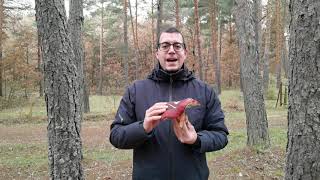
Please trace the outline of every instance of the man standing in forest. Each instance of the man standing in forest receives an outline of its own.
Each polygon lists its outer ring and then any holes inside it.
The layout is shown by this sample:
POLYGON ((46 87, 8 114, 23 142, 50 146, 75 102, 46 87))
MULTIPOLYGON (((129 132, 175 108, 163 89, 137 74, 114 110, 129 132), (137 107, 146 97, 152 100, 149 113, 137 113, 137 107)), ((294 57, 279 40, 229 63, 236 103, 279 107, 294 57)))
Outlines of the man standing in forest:
POLYGON ((205 153, 222 149, 227 145, 228 141, 227 139, 228 131, 224 123, 224 115, 221 109, 220 102, 216 94, 210 86, 195 78, 193 74, 189 71, 184 63, 187 56, 187 51, 183 36, 176 28, 169 28, 161 33, 158 42, 158 46, 156 56, 159 62, 147 79, 135 82, 128 88, 121 101, 114 121, 111 126, 110 142, 116 147, 122 149, 133 149, 133 172, 132 179, 146 180, 155 179, 161 180, 165 179, 204 180, 209 178, 209 170, 207 165, 205 153), (186 122, 181 127, 176 121, 166 120, 164 122, 160 115, 167 110, 168 106, 167 102, 175 101, 179 101, 186 98, 192 98, 198 101, 201 105, 191 109, 186 110, 186 122))

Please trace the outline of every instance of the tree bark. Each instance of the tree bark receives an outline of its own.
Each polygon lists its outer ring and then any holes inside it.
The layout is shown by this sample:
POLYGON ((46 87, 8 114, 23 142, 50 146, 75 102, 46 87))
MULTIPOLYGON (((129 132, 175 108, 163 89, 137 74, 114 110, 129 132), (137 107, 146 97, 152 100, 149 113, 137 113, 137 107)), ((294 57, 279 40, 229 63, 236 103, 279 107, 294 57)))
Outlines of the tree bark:
POLYGON ((220 59, 217 58, 217 21, 216 23, 217 11, 216 0, 211 0, 214 2, 210 3, 210 12, 211 30, 211 37, 212 55, 212 59, 213 63, 215 66, 215 81, 217 88, 217 93, 220 94, 221 94, 221 78, 220 63, 220 59))
POLYGON ((102 88, 103 84, 103 66, 102 68, 103 62, 102 64, 103 58, 103 37, 104 29, 103 31, 104 22, 103 24, 104 16, 104 8, 102 0, 101 2, 101 21, 100 38, 100 45, 99 62, 99 77, 98 90, 98 94, 101 95, 102 95, 103 87, 102 88))
MULTIPOLYGON (((135 27, 134 25, 132 11, 132 7, 130 1, 131 0, 128 0, 129 12, 130 12, 131 22, 133 36, 133 40, 135 49, 134 51, 135 55, 134 59, 135 65, 136 66, 135 69, 135 77, 133 78, 138 79, 139 67, 139 63, 137 62, 141 59, 140 58, 138 50, 138 41, 137 36, 135 29, 136 28, 137 28, 137 26, 135 27)), ((137 24, 137 21, 136 22, 137 24)))
POLYGON ((80 102, 82 102, 81 106, 82 112, 88 112, 90 111, 89 102, 89 94, 87 89, 86 82, 84 67, 84 63, 85 59, 83 43, 83 23, 84 19, 83 12, 83 0, 70 0, 69 3, 70 3, 69 8, 70 6, 69 13, 69 19, 68 23, 70 31, 71 41, 73 46, 73 50, 75 55, 77 68, 79 73, 78 77, 79 79, 81 91, 80 92, 80 102))
POLYGON ((246 116, 247 132, 247 142, 248 146, 261 145, 265 147, 269 147, 270 143, 269 135, 268 130, 268 125, 264 101, 262 92, 261 77, 259 72, 258 51, 258 47, 256 43, 256 38, 257 34, 255 26, 256 18, 256 10, 254 5, 252 1, 248 0, 235 0, 235 10, 234 15, 236 22, 238 40, 239 40, 241 68, 242 71, 244 100, 246 116))
POLYGON ((124 30, 124 56, 123 54, 124 58, 123 60, 124 62, 124 67, 125 71, 124 75, 125 81, 125 86, 127 87, 129 85, 129 81, 128 76, 129 75, 128 70, 129 72, 128 63, 129 65, 128 58, 128 35, 127 18, 127 8, 128 4, 127 0, 124 0, 124 4, 123 8, 124 14, 124 28, 123 26, 124 30))
MULTIPOLYGON (((219 62, 219 66, 222 58, 222 33, 223 29, 222 27, 221 14, 219 10, 218 19, 218 42, 219 46, 218 51, 217 61, 219 62)), ((220 89, 221 87, 221 72, 219 68, 219 70, 220 72, 215 72, 218 73, 220 74, 220 89)), ((220 91, 221 93, 221 90, 220 91)))
POLYGON ((42 82, 44 82, 43 77, 43 67, 42 67, 43 65, 41 57, 42 57, 41 52, 42 51, 41 48, 41 42, 39 33, 37 31, 37 40, 38 38, 37 47, 37 56, 38 60, 37 67, 39 74, 40 72, 40 77, 41 77, 39 81, 39 96, 42 97, 43 97, 43 91, 44 93, 43 87, 44 83, 42 82))
POLYGON ((177 29, 180 29, 180 23, 181 25, 180 21, 179 8, 179 0, 175 0, 175 12, 176 26, 177 29))
POLYGON ((271 32, 271 28, 272 30, 271 23, 272 19, 271 14, 272 8, 272 4, 269 0, 267 5, 266 22, 266 29, 265 42, 265 46, 263 60, 263 86, 264 94, 266 95, 268 90, 269 84, 269 60, 270 50, 271 32))
POLYGON ((200 24, 198 8, 198 0, 194 0, 194 5, 195 9, 194 10, 194 14, 195 32, 197 48, 197 55, 199 66, 199 76, 200 80, 203 80, 203 69, 202 56, 201 49, 200 32, 200 24))
POLYGON ((154 1, 152 0, 151 3, 151 13, 152 23, 151 21, 152 25, 151 31, 152 35, 152 41, 151 45, 152 53, 152 57, 153 67, 155 67, 155 62, 154 58, 155 56, 155 52, 154 54, 155 50, 154 45, 156 44, 154 34, 154 1))
POLYGON ((319 23, 320 15, 320 5, 318 0, 310 0, 308 1, 290 1, 290 10, 291 20, 290 25, 289 58, 290 62, 289 69, 289 87, 288 132, 288 138, 286 162, 285 175, 286 180, 300 179, 307 180, 316 180, 320 179, 320 111, 320 51, 320 27, 319 23))
POLYGON ((3 81, 2 74, 3 76, 2 60, 3 62, 2 57, 2 50, 3 50, 2 46, 3 38, 2 39, 3 28, 4 12, 4 8, 3 3, 4 5, 4 0, 0 0, 0 97, 4 96, 3 95, 3 81))
POLYGON ((163 0, 157 0, 157 42, 159 39, 162 26, 162 21, 163 5, 163 0))
POLYGON ((281 8, 280 1, 282 0, 276 0, 275 14, 276 22, 276 45, 275 50, 276 54, 275 59, 277 65, 276 68, 276 78, 277 82, 276 83, 276 87, 279 88, 281 81, 281 51, 282 47, 283 33, 281 13, 281 8))
MULTIPOLYGON (((135 3, 135 23, 136 29, 135 27, 136 31, 135 34, 136 32, 136 39, 137 47, 135 48, 139 49, 139 45, 138 34, 138 0, 136 0, 135 3)), ((140 54, 140 51, 139 52, 140 54)))
POLYGON ((81 115, 80 89, 77 69, 75 55, 73 51, 72 44, 68 30, 64 5, 64 1, 60 0, 50 0, 44 1, 40 0, 36 0, 35 3, 37 26, 39 33, 43 50, 42 57, 44 65, 45 95, 48 119, 48 146, 49 168, 50 179, 84 179, 84 175, 81 164, 82 158, 82 144, 80 134, 82 113, 81 115))

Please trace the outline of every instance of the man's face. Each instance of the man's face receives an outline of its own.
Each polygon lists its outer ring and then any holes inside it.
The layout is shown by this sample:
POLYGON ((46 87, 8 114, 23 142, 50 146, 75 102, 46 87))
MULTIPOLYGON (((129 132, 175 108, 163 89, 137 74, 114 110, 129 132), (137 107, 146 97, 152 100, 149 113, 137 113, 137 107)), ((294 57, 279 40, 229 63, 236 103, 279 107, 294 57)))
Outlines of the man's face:
POLYGON ((187 56, 187 51, 183 46, 181 50, 180 45, 184 44, 183 40, 182 35, 178 33, 169 33, 163 32, 165 33, 162 33, 159 39, 159 43, 162 48, 160 47, 158 48, 156 53, 156 57, 159 61, 160 64, 163 69, 170 72, 174 72, 179 70, 182 66, 187 56))

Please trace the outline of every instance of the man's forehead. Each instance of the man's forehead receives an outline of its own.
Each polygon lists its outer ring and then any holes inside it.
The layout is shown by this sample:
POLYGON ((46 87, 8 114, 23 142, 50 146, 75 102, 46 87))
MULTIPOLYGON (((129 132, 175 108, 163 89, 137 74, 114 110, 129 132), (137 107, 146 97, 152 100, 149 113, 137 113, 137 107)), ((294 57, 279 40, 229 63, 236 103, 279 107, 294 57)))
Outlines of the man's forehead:
POLYGON ((179 33, 169 33, 163 32, 160 36, 160 42, 166 42, 170 41, 175 42, 182 42, 183 40, 182 35, 179 33))

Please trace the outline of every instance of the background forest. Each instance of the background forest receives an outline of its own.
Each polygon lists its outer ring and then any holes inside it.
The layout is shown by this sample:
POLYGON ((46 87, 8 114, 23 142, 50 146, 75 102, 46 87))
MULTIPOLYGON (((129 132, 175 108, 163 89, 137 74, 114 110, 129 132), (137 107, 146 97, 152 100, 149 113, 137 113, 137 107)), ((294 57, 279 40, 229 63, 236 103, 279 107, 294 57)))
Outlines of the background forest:
MULTIPOLYGON (((67 19, 71 41, 80 31, 78 44, 83 44, 83 55, 78 56, 77 68, 82 70, 83 78, 80 82, 81 94, 80 102, 84 113, 81 122, 81 132, 84 176, 88 179, 130 179, 132 167, 132 150, 116 150, 108 141, 109 129, 121 97, 126 87, 134 81, 145 78, 157 63, 155 56, 159 31, 171 26, 178 27, 184 35, 188 51, 187 66, 200 79, 212 85, 219 95, 226 118, 226 123, 230 131, 228 146, 223 150, 207 154, 210 171, 210 179, 283 179, 285 175, 285 167, 288 121, 289 26, 290 14, 288 0, 257 0, 244 11, 239 5, 245 0, 135 0, 85 0, 78 10, 84 10, 79 31, 72 29, 72 20, 75 15, 74 0, 65 1, 67 19), (252 28, 256 34, 252 40, 256 53, 252 62, 251 57, 241 54, 248 41, 242 41, 241 35, 250 34, 248 29, 242 29, 240 24, 249 22, 244 13, 254 16, 252 28), (247 92, 257 93, 257 110, 243 102, 252 102, 247 92), (252 130, 261 122, 261 132, 266 132, 266 137, 260 137, 252 130), (250 68, 256 69, 254 77, 248 78, 246 74, 250 68), (257 114, 261 111, 262 116, 261 121, 257 114)), ((0 179, 48 179, 51 174, 48 164, 48 146, 47 129, 50 137, 50 128, 47 123, 50 112, 46 109, 45 92, 50 92, 45 84, 46 74, 48 66, 43 59, 45 51, 49 51, 45 45, 46 41, 38 30, 41 16, 36 16, 36 3, 32 1, 0 0, 0 171, 0 179)), ((65 66, 58 63, 53 66, 65 66)), ((64 11, 62 4, 59 10, 64 11)))

